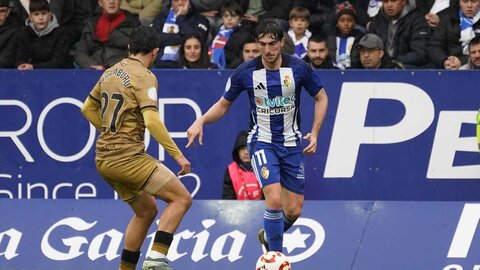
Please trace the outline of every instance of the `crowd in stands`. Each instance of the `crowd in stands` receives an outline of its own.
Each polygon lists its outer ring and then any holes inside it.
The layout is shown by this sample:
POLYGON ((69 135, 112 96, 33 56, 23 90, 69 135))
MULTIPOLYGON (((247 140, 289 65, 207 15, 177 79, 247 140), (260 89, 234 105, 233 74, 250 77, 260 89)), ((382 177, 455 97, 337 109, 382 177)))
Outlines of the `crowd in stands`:
POLYGON ((129 38, 137 26, 146 25, 154 28, 161 37, 160 51, 153 68, 214 69, 232 69, 260 54, 252 35, 257 23, 266 18, 275 18, 284 29, 285 45, 282 52, 304 59, 313 69, 476 69, 480 68, 480 0, 248 0, 0 0, 0 68, 32 69, 47 68, 74 68, 104 70, 127 56, 129 38))

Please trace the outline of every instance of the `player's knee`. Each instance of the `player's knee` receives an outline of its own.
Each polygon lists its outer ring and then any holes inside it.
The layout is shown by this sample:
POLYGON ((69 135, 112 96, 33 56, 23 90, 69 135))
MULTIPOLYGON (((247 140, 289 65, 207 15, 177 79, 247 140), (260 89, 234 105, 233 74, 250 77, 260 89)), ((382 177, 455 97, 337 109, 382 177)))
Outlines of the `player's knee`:
POLYGON ((153 206, 146 207, 139 211, 137 211, 135 212, 136 216, 143 219, 154 220, 158 213, 158 209, 156 205, 151 205, 153 206))
POLYGON ((186 193, 186 194, 178 199, 177 202, 183 209, 187 210, 191 207, 193 200, 191 195, 189 194, 191 193, 186 193))

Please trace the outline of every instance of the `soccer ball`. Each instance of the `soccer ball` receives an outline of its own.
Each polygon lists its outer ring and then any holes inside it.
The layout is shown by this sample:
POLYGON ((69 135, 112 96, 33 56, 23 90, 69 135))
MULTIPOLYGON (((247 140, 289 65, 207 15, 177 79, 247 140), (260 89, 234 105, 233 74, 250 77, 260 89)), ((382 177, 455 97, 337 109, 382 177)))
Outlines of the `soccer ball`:
POLYGON ((256 270, 290 270, 292 269, 289 261, 288 261, 286 256, 280 252, 276 251, 270 251, 260 256, 256 264, 256 270))

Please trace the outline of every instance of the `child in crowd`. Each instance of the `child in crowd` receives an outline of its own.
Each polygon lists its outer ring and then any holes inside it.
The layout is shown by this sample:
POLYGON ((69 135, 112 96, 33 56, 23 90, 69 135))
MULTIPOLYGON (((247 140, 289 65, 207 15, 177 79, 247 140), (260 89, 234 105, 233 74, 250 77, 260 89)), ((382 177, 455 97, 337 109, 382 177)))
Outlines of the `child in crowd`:
POLYGON ((25 26, 19 33, 16 42, 16 48, 15 66, 20 70, 24 70, 42 68, 69 68, 73 66, 71 61, 69 61, 69 51, 70 45, 68 33, 58 24, 56 17, 52 14, 48 0, 31 0, 29 7, 30 14, 25 26))
POLYGON ((330 56, 331 55, 335 56, 335 63, 338 68, 343 69, 347 69, 352 67, 352 59, 358 59, 352 55, 358 53, 354 46, 360 40, 363 35, 363 33, 356 28, 356 16, 355 11, 351 3, 347 1, 344 2, 340 3, 336 6, 336 36, 329 39, 330 56))
POLYGON ((288 34, 292 40, 294 44, 294 54, 292 55, 302 58, 307 54, 308 40, 311 36, 311 32, 307 29, 309 25, 310 13, 308 9, 301 7, 295 7, 290 11, 289 16, 289 22, 290 28, 288 34))
POLYGON ((224 48, 229 39, 231 35, 240 24, 241 17, 243 16, 243 12, 241 6, 235 2, 228 2, 221 8, 220 12, 223 20, 223 24, 221 25, 219 30, 212 42, 211 49, 211 55, 210 59, 212 63, 217 65, 221 69, 223 69, 227 66, 225 52, 224 48))

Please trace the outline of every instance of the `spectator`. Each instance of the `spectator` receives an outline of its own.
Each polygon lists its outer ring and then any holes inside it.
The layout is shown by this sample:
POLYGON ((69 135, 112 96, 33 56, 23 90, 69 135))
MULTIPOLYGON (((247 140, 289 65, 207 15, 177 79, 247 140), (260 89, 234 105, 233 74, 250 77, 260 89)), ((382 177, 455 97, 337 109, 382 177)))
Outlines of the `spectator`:
POLYGON ((70 42, 72 45, 78 42, 80 38, 87 19, 93 15, 95 10, 98 5, 98 0, 50 0, 51 9, 61 27, 63 27, 68 34, 69 34, 70 42))
POLYGON ((11 9, 9 17, 10 16, 16 20, 18 24, 24 25, 26 20, 29 18, 29 14, 28 9, 29 0, 10 0, 10 7, 11 9))
POLYGON ((367 69, 404 69, 400 64, 393 61, 384 51, 384 47, 383 42, 377 35, 373 34, 367 34, 361 38, 357 46, 359 49, 359 54, 361 66, 360 68, 367 69))
POLYGON ((140 25, 137 15, 120 9, 120 0, 98 0, 101 12, 91 17, 87 20, 80 40, 77 45, 75 53, 75 61, 81 69, 91 69, 102 70, 112 66, 123 58, 127 57, 128 51, 128 43, 133 30, 140 25))
POLYGON ((162 1, 158 0, 121 0, 121 8, 139 16, 139 19, 142 25, 149 25, 157 15, 161 12, 162 8, 162 1))
POLYGON ((43 68, 68 68, 72 67, 71 61, 67 61, 70 45, 68 35, 62 27, 60 27, 55 16, 51 12, 49 4, 47 0, 31 0, 29 7, 29 18, 26 23, 27 25, 23 27, 15 39, 16 49, 15 66, 20 70, 25 70, 43 68))
POLYGON ((352 60, 355 61, 357 52, 355 46, 363 35, 361 31, 355 28, 356 24, 356 19, 355 10, 349 1, 339 3, 336 7, 336 35, 328 37, 328 45, 330 52, 334 60, 335 66, 341 69, 348 69, 357 64, 355 63, 352 64, 352 60))
POLYGON ((241 7, 237 3, 233 2, 229 2, 224 6, 223 6, 220 12, 223 20, 223 23, 220 28, 213 40, 211 48, 211 62, 215 64, 222 69, 226 68, 226 57, 224 48, 229 39, 231 35, 240 24, 240 20, 243 15, 241 7))
POLYGON ((11 15, 11 9, 9 6, 9 0, 0 0, 0 68, 14 68, 15 44, 12 40, 20 27, 16 20, 11 15))
POLYGON ((179 48, 185 37, 195 34, 200 37, 201 42, 204 43, 207 41, 209 30, 209 22, 205 17, 196 12, 195 8, 190 4, 190 0, 172 0, 165 10, 156 17, 153 22, 153 27, 160 35, 160 50, 155 63, 155 66, 161 68, 174 68, 178 66, 176 59, 179 48))
POLYGON ((456 70, 468 62, 468 44, 475 35, 475 32, 480 32, 480 2, 477 0, 453 0, 446 12, 441 14, 440 23, 432 36, 428 45, 428 55, 435 68, 443 68, 452 70, 456 70))
POLYGON ((257 24, 258 23, 246 20, 243 20, 238 28, 233 31, 229 39, 224 48, 225 52, 226 60, 227 64, 227 68, 235 68, 239 66, 244 61, 242 53, 244 44, 247 43, 256 42, 253 38, 253 32, 257 24))
POLYGON ((285 23, 285 27, 288 19, 289 13, 292 7, 293 1, 289 0, 233 0, 240 4, 244 12, 244 19, 252 21, 257 22, 266 18, 275 18, 280 20, 285 23))
POLYGON ((210 62, 208 56, 208 52, 206 47, 199 36, 195 34, 185 37, 184 41, 181 45, 178 53, 179 55, 179 65, 176 66, 186 69, 216 69, 219 67, 215 64, 210 62))
POLYGON ((329 50, 327 44, 327 38, 321 35, 313 35, 308 42, 308 48, 307 55, 303 58, 306 63, 309 63, 312 69, 338 69, 334 64, 329 54, 329 50))
POLYGON ((252 39, 247 40, 243 45, 242 52, 242 56, 243 62, 249 61, 250 60, 256 57, 260 56, 260 51, 253 37, 250 38, 252 39))
POLYGON ((250 163, 250 157, 247 148, 247 143, 248 131, 243 131, 238 134, 232 152, 233 162, 229 164, 224 175, 222 199, 253 200, 257 200, 262 199, 263 195, 261 188, 257 179, 256 178, 250 163))
POLYGON ((300 7, 296 7, 291 10, 289 16, 289 21, 290 29, 288 30, 288 34, 292 40, 294 44, 294 54, 292 55, 302 58, 307 54, 307 50, 308 40, 311 36, 311 32, 307 29, 309 25, 310 15, 308 9, 300 7))
POLYGON ((382 40, 384 44, 386 53, 394 60, 400 63, 406 68, 417 68, 422 66, 426 63, 427 55, 426 49, 430 34, 430 29, 423 15, 415 7, 415 3, 411 0, 413 2, 406 2, 409 0, 384 0, 382 9, 372 20, 367 31, 378 35, 382 40))
POLYGON ((227 59, 227 68, 236 68, 242 63, 246 61, 244 56, 244 52, 249 55, 254 54, 258 57, 259 51, 257 45, 253 37, 253 30, 256 24, 256 23, 248 21, 243 21, 238 29, 232 33, 232 35, 225 46, 225 55, 227 59))
POLYGON ((299 7, 308 8, 310 15, 310 24, 309 29, 312 33, 312 35, 320 34, 321 35, 329 35, 333 34, 334 25, 331 23, 335 21, 335 0, 294 0, 294 7, 299 7))
POLYGON ((461 69, 459 70, 465 70, 480 69, 480 36, 477 36, 471 40, 468 47, 469 49, 469 59, 468 63, 459 68, 461 69))

